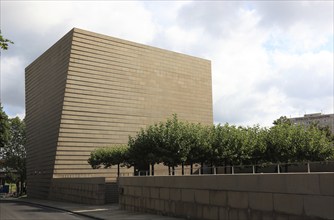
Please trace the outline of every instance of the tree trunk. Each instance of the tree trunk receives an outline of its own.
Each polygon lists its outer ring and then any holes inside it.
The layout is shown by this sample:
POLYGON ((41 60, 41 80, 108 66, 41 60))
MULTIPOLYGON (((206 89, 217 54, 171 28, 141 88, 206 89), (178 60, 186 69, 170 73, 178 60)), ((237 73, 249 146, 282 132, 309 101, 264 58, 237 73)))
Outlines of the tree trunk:
POLYGON ((154 164, 151 164, 151 176, 154 176, 154 164))
POLYGON ((224 161, 224 172, 226 175, 227 171, 227 163, 225 159, 224 161))
POLYGON ((120 164, 117 164, 117 175, 119 178, 120 174, 120 164))
POLYGON ((191 163, 190 166, 190 173, 192 176, 193 172, 193 163, 191 163))
POLYGON ((20 193, 20 182, 16 182, 16 197, 18 197, 20 193))
POLYGON ((24 195, 23 194, 23 189, 24 185, 23 187, 24 184, 22 180, 20 183, 20 187, 21 191, 20 192, 20 196, 24 195))
POLYGON ((22 184, 21 187, 22 194, 24 194, 25 196, 26 192, 26 183, 22 181, 21 184, 22 184))
POLYGON ((182 175, 184 175, 184 162, 182 162, 182 175))
POLYGON ((175 168, 176 167, 172 166, 172 174, 174 177, 175 173, 175 168))
POLYGON ((168 166, 168 174, 171 175, 171 168, 172 167, 168 166))

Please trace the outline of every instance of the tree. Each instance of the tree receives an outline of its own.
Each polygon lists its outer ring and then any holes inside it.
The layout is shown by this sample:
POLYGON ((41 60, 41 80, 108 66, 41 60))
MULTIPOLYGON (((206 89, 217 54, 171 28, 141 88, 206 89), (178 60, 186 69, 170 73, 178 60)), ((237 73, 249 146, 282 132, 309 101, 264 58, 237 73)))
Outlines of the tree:
POLYGON ((0 102, 0 160, 4 158, 4 147, 7 146, 7 145, 9 141, 9 128, 10 130, 9 120, 7 115, 3 110, 3 108, 0 102))
POLYGON ((227 122, 224 126, 220 125, 220 124, 216 126, 214 131, 215 133, 213 137, 212 143, 211 154, 211 163, 216 166, 224 166, 240 164, 241 162, 241 153, 243 148, 242 143, 242 138, 240 130, 236 127, 232 125, 231 127, 227 122))
POLYGON ((162 161, 161 154, 162 156, 161 149, 163 145, 163 134, 164 124, 162 123, 152 125, 145 129, 141 129, 134 138, 130 137, 128 142, 129 148, 129 164, 130 164, 140 171, 143 169, 148 170, 151 164, 151 175, 154 175, 154 165, 162 161))
POLYGON ((293 162, 292 158, 294 158, 296 153, 296 149, 294 145, 292 143, 293 136, 292 135, 292 126, 284 123, 278 123, 278 124, 272 127, 269 131, 267 138, 267 150, 266 155, 267 159, 269 162, 280 163, 284 163, 293 162))
MULTIPOLYGON (((5 168, 5 147, 7 147, 9 142, 9 132, 10 128, 9 121, 7 114, 3 111, 3 108, 0 102, 0 168, 5 168)), ((5 182, 2 183, 5 184, 5 182)))
MULTIPOLYGON (((225 166, 242 165, 247 164, 252 165, 264 163, 288 163, 308 161, 323 161, 334 159, 334 152, 333 143, 325 131, 321 131, 315 125, 308 128, 296 125, 292 125, 286 117, 281 117, 273 123, 276 125, 269 129, 265 128, 261 128, 257 125, 252 127, 237 127, 229 124, 213 126, 202 126, 204 125, 178 121, 177 115, 173 115, 173 117, 164 122, 148 126, 146 129, 142 129, 133 137, 129 137, 128 147, 124 150, 116 148, 111 149, 103 148, 95 150, 88 161, 94 168, 99 168, 102 164, 106 167, 117 164, 119 169, 120 164, 131 166, 136 168, 148 170, 151 164, 152 175, 154 175, 154 165, 158 163, 162 163, 169 168, 169 174, 174 175, 174 168, 182 164, 182 174, 184 174, 184 164, 191 165, 191 174, 193 163, 199 163, 214 166, 225 166)), ((288 165, 285 165, 287 171, 288 165)))
POLYGON ((193 174, 193 164, 198 163, 203 164, 208 161, 208 160, 210 153, 211 142, 212 136, 211 138, 212 127, 210 126, 203 126, 200 124, 189 123, 191 124, 187 124, 186 133, 184 133, 188 136, 186 137, 188 141, 187 141, 189 148, 189 150, 186 162, 187 165, 190 165, 190 173, 193 174))
POLYGON ((14 44, 11 40, 7 39, 2 36, 1 31, 0 32, 0 46, 2 50, 7 50, 10 42, 10 44, 14 44))
POLYGON ((332 132, 329 126, 328 125, 326 126, 321 126, 320 127, 319 122, 314 122, 310 124, 310 127, 314 127, 317 128, 323 132, 324 132, 327 138, 334 143, 334 134, 332 134, 332 132))
POLYGON ((105 149, 103 148, 98 148, 94 150, 93 150, 90 155, 90 156, 87 161, 88 163, 89 164, 90 164, 93 169, 97 169, 101 168, 102 162, 104 155, 104 153, 105 149))
POLYGON ((92 167, 93 169, 97 169, 101 167, 102 164, 105 168, 111 167, 113 165, 117 165, 117 174, 119 177, 120 173, 120 166, 125 166, 127 161, 128 161, 128 147, 125 145, 116 145, 111 147, 99 148, 95 149, 91 154, 88 160, 88 162, 92 167))
MULTIPOLYGON (((179 121, 176 114, 173 114, 173 119, 168 119, 164 125, 163 134, 162 133, 163 138, 163 142, 162 155, 162 161, 164 165, 172 169, 172 175, 176 174, 175 173, 175 169, 178 165, 182 165, 182 169, 184 167, 184 163, 187 161, 187 157, 189 153, 189 146, 188 141, 185 134, 186 132, 186 126, 184 122, 179 121)), ((168 174, 171 174, 170 170, 168 174)), ((181 171, 184 172, 184 170, 181 171)))
POLYGON ((275 120, 273 123, 275 125, 283 124, 290 125, 291 125, 291 123, 290 119, 285 116, 281 116, 280 118, 275 120))
POLYGON ((244 135, 244 144, 243 144, 247 150, 246 149, 247 155, 243 157, 243 164, 253 164, 253 165, 262 163, 266 161, 265 155, 266 149, 267 151, 266 139, 268 132, 269 131, 265 128, 261 128, 257 125, 252 127, 242 128, 244 135))
POLYGON ((17 187, 17 194, 21 196, 24 190, 24 185, 26 181, 26 153, 25 144, 26 140, 25 125, 24 120, 22 120, 18 117, 16 117, 8 120, 9 126, 9 136, 7 144, 5 144, 2 150, 2 154, 4 162, 3 165, 7 172, 9 179, 16 183, 17 187))
POLYGON ((300 142, 304 144, 297 147, 296 152, 298 161, 324 161, 334 159, 334 148, 332 138, 327 136, 327 132, 318 128, 319 127, 310 127, 307 129, 300 127, 300 129, 304 131, 304 135, 303 136, 299 135, 301 138, 302 136, 304 140, 300 142))
MULTIPOLYGON (((301 125, 292 125, 288 123, 278 123, 269 130, 267 137, 267 150, 266 152, 268 161, 276 163, 288 163, 310 161, 322 161, 326 160, 333 159, 334 153, 333 143, 331 139, 327 135, 326 137, 326 132, 321 130, 316 126, 305 127, 301 125)), ((285 165, 287 171, 289 165, 285 165)))

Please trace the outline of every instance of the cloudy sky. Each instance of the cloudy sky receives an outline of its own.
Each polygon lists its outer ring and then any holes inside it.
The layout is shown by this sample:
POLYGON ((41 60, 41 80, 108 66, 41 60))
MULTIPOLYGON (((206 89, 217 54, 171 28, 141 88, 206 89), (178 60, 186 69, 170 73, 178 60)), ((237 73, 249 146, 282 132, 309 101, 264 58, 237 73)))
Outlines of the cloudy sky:
POLYGON ((1 1, 1 30, 3 35, 16 43, 7 51, 1 51, 1 102, 8 115, 24 117, 25 113, 24 94, 24 68, 69 31, 75 27, 158 47, 212 60, 212 79, 214 119, 215 123, 229 123, 239 125, 253 125, 270 126, 274 120, 282 115, 296 117, 315 112, 333 113, 333 80, 334 58, 333 47, 333 1, 186 1, 137 2, 95 1, 1 1))

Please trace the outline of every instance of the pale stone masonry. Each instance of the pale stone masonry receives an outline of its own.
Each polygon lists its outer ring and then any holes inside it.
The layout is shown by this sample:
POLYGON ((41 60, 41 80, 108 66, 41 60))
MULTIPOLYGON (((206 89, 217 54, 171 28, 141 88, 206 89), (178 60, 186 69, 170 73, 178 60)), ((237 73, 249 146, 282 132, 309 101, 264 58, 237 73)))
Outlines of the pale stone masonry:
POLYGON ((293 173, 287 174, 250 174, 216 175, 172 176, 136 177, 123 177, 119 179, 120 195, 120 208, 134 211, 145 212, 181 217, 188 219, 211 220, 217 219, 230 220, 236 220, 247 219, 252 220, 281 219, 285 220, 296 219, 311 220, 330 219, 334 219, 334 173, 305 173, 301 174, 293 173))
POLYGON ((32 197, 47 198, 50 194, 50 187, 54 178, 105 177, 109 180, 114 180, 116 169, 105 169, 93 170, 87 162, 89 155, 93 149, 114 144, 127 143, 129 135, 135 135, 139 129, 156 122, 165 120, 175 112, 180 119, 205 124, 213 124, 212 102, 211 61, 165 50, 74 28, 26 68, 26 106, 28 195, 32 197))

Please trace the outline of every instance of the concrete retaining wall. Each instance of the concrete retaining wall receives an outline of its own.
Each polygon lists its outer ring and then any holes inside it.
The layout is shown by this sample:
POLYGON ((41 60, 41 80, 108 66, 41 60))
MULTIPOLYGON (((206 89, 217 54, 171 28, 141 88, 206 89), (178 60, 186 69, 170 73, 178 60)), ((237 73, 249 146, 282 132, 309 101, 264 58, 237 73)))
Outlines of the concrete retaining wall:
POLYGON ((98 205, 105 204, 106 187, 105 178, 103 177, 99 177, 95 178, 56 178, 52 179, 52 182, 49 195, 49 200, 56 200, 74 202, 81 203, 98 205))
POLYGON ((106 182, 105 195, 105 203, 118 203, 119 199, 118 185, 117 182, 106 182))
POLYGON ((124 209, 146 212, 157 213, 165 215, 185 217, 191 219, 226 219, 230 220, 245 219, 254 219, 258 220, 271 219, 334 219, 334 173, 313 173, 311 174, 264 174, 242 175, 213 175, 191 176, 128 177, 123 177, 119 178, 120 196, 120 205, 124 209))

